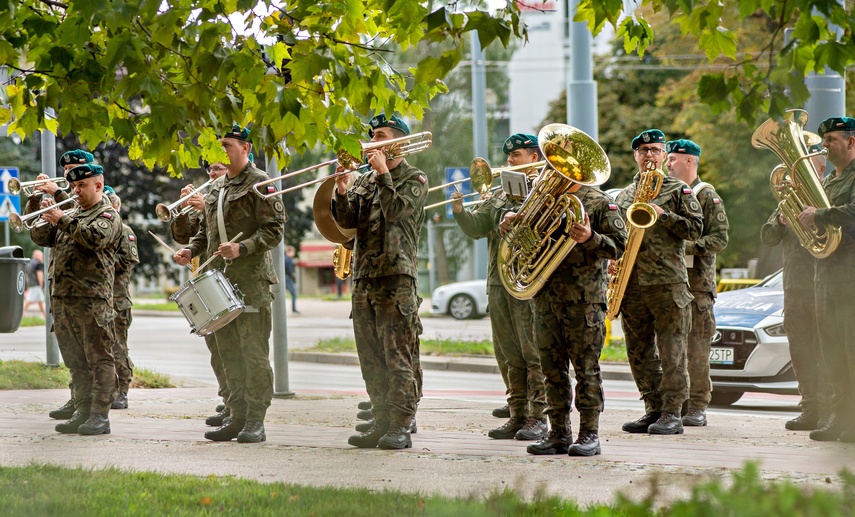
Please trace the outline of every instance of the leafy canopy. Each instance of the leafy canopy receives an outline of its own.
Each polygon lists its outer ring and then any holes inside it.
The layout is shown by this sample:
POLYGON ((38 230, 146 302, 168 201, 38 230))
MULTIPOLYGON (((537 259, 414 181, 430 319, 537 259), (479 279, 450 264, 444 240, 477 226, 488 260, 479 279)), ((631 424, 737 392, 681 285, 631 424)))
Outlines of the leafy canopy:
POLYGON ((483 48, 496 40, 507 46, 511 38, 526 36, 515 1, 493 12, 441 2, 408 0, 165 0, 0 0, 0 65, 6 66, 12 78, 0 91, 0 123, 9 123, 8 131, 25 137, 40 129, 75 133, 89 149, 111 140, 128 147, 130 157, 152 168, 163 165, 173 174, 198 164, 201 157, 209 161, 226 158, 216 139, 218 132, 234 123, 253 126, 252 139, 266 154, 278 156, 280 164, 288 164, 281 142, 301 152, 320 144, 357 153, 365 117, 373 112, 395 112, 421 120, 430 99, 447 90, 442 80, 461 60, 464 34, 477 29, 483 48), (418 43, 450 43, 441 54, 426 56, 405 69, 396 68, 389 59, 393 49, 407 50, 418 43), (48 107, 56 111, 56 118, 45 116, 48 107))

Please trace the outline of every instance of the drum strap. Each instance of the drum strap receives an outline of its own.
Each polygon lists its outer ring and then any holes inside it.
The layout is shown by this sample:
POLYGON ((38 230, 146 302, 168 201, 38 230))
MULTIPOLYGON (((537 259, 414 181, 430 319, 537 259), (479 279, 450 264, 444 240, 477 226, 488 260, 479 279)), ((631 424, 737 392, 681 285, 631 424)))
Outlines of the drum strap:
POLYGON ((225 183, 221 188, 219 192, 217 211, 217 220, 219 233, 220 243, 224 243, 228 242, 228 239, 224 222, 224 215, 223 208, 224 196, 226 188, 225 183))

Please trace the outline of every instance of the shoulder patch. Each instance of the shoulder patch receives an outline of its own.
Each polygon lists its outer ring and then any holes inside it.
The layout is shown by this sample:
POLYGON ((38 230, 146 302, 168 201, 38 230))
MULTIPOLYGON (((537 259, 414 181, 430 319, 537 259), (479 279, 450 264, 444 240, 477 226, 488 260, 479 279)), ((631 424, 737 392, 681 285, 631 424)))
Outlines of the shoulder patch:
POLYGON ((682 190, 683 194, 685 194, 687 195, 692 193, 692 191, 690 188, 686 187, 685 186, 682 190))
POLYGON ((102 212, 101 216, 108 219, 112 219, 112 214, 106 211, 104 212, 102 212))
POLYGON ((420 188, 416 186, 414 186, 411 188, 411 192, 413 196, 418 197, 420 196, 421 192, 420 188))
POLYGON ((720 199, 718 198, 713 198, 713 200, 712 200, 714 204, 720 204, 720 199))
POLYGON ((284 210, 284 206, 282 202, 283 201, 277 200, 274 204, 274 210, 277 212, 281 212, 284 210))
POLYGON ((625 224, 623 220, 619 218, 618 219, 614 221, 614 226, 618 229, 623 229, 625 228, 625 224))
POLYGON ((109 224, 105 221, 98 221, 97 224, 100 228, 105 229, 109 228, 109 224))
POLYGON ((720 222, 725 222, 726 218, 725 214, 721 212, 720 212, 716 215, 716 219, 720 222))
POLYGON ((426 176, 423 174, 419 174, 417 177, 419 181, 423 184, 425 184, 427 180, 426 176))
POLYGON ((135 236, 133 235, 128 235, 129 242, 130 241, 135 241, 135 236))
POLYGON ((609 210, 617 210, 618 208, 619 207, 615 204, 611 203, 608 206, 609 210))
POLYGON ((267 186, 267 193, 270 194, 274 192, 275 192, 276 188, 273 184, 271 184, 267 186))
POLYGON ((700 205, 695 201, 691 201, 690 205, 689 205, 692 210, 695 211, 699 211, 700 209, 700 205))

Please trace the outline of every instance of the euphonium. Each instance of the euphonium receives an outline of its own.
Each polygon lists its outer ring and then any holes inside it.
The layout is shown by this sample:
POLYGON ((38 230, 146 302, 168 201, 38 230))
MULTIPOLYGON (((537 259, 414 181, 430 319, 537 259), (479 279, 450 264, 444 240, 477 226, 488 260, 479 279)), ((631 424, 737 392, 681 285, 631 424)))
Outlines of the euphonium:
POLYGON ((607 310, 606 315, 608 319, 614 319, 618 316, 622 302, 646 228, 650 227, 656 222, 657 214, 649 202, 657 196, 665 179, 664 173, 656 168, 652 161, 648 161, 645 170, 641 174, 637 186, 633 202, 627 210, 626 217, 628 228, 628 236, 624 252, 621 258, 615 261, 614 266, 615 272, 610 277, 607 289, 607 310))
POLYGON ((504 286, 511 295, 520 300, 531 299, 545 284, 549 277, 561 263, 576 243, 569 236, 569 230, 573 223, 584 220, 585 209, 577 197, 567 192, 576 182, 585 185, 598 185, 604 183, 610 175, 610 163, 604 151, 592 138, 580 130, 564 124, 549 124, 539 131, 538 138, 540 151, 547 163, 534 182, 534 186, 517 211, 517 217, 500 242, 497 257, 498 272, 504 286))
POLYGON ((829 225, 819 228, 813 226, 806 227, 800 223, 798 216, 807 207, 826 208, 830 206, 829 202, 810 158, 826 152, 808 153, 803 128, 808 119, 807 113, 803 110, 787 110, 782 122, 770 119, 757 128, 752 137, 752 144, 755 148, 772 150, 784 163, 774 169, 770 178, 772 192, 779 201, 779 209, 803 247, 815 257, 820 259, 830 256, 839 245, 842 233, 839 227, 829 225))
POLYGON ((353 251, 347 248, 342 244, 338 244, 333 254, 333 259, 334 273, 337 278, 343 280, 352 275, 352 263, 353 251))

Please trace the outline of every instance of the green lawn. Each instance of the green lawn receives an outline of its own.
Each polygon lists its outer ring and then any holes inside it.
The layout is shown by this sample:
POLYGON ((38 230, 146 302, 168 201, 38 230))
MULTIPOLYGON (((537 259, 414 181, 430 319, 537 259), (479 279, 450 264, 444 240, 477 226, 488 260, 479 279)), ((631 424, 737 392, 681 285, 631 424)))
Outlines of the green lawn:
MULTIPOLYGON (((67 388, 70 380, 70 373, 65 365, 55 366, 47 366, 45 363, 15 360, 0 361, 0 390, 39 389, 50 389, 67 388)), ((143 368, 135 368, 131 388, 171 388, 175 386, 167 375, 156 372, 143 368)))

